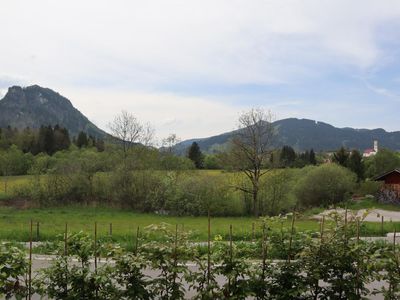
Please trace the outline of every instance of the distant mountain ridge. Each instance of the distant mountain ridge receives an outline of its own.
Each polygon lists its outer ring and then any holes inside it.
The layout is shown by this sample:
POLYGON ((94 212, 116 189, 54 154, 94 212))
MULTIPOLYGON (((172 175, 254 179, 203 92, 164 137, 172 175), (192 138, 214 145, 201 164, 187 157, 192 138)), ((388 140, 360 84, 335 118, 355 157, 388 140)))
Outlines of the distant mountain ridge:
MULTIPOLYGON (((378 140, 380 148, 386 148, 397 151, 400 150, 400 131, 388 132, 381 128, 372 130, 366 129, 338 128, 326 123, 307 119, 288 118, 276 121, 273 124, 277 130, 277 135, 274 146, 281 147, 284 145, 288 145, 299 151, 304 151, 312 148, 316 151, 333 151, 343 146, 349 149, 356 149, 363 151, 368 148, 372 148, 374 140, 378 140)), ((175 146, 175 152, 183 155, 192 142, 197 142, 203 152, 209 153, 218 152, 218 150, 226 148, 230 139, 235 135, 235 130, 218 135, 206 138, 186 140, 175 146)))
MULTIPOLYGON (((12 126, 21 129, 28 127, 37 129, 42 125, 59 125, 68 129, 71 136, 76 136, 81 130, 100 139, 109 135, 89 121, 87 117, 74 107, 69 100, 51 89, 41 87, 36 85, 26 87, 14 86, 9 88, 7 93, 0 102, 0 127, 12 126)), ((380 148, 386 148, 394 150, 400 150, 400 131, 388 132, 381 128, 372 130, 366 129, 338 128, 326 123, 307 119, 288 118, 276 121, 273 123, 278 133, 274 146, 279 147, 286 145, 291 146, 298 151, 304 151, 312 148, 316 151, 333 151, 343 146, 350 149, 358 149, 362 151, 373 147, 373 140, 378 140, 380 148)), ((225 149, 236 132, 232 131, 206 138, 185 140, 174 147, 174 151, 179 154, 184 154, 192 142, 196 141, 203 152, 213 153, 225 149)))
POLYGON ((76 136, 81 130, 90 135, 102 138, 108 134, 89 121, 80 111, 75 108, 69 100, 51 89, 41 87, 37 85, 33 85, 27 87, 13 86, 9 88, 7 93, 0 101, 0 127, 4 127, 9 126, 21 129, 28 127, 33 128, 38 128, 43 125, 50 125, 54 126, 57 124, 68 129, 71 136, 76 136))

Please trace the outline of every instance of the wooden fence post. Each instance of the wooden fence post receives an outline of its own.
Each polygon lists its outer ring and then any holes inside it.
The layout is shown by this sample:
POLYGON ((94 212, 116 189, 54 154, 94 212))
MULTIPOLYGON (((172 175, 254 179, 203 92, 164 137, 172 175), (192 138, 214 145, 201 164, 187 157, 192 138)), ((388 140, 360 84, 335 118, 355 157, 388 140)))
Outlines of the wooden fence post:
POLYGON ((177 264, 177 256, 178 240, 178 224, 176 224, 175 228, 175 232, 174 249, 174 265, 176 268, 177 264))
POLYGON ((208 210, 208 230, 207 249, 207 283, 209 286, 210 282, 211 262, 211 229, 210 214, 210 210, 208 210))
POLYGON ((65 226, 64 241, 64 255, 67 256, 68 254, 68 224, 66 221, 65 226))
POLYGON ((395 253, 396 247, 395 249, 396 243, 396 227, 394 227, 394 231, 393 242, 393 247, 395 253))
POLYGON ((288 258, 288 262, 292 261, 291 260, 291 251, 293 239, 294 230, 295 216, 295 212, 293 212, 291 227, 291 230, 289 243, 288 258))
MULTIPOLYGON (((231 266, 229 267, 232 267, 233 257, 233 250, 232 233, 232 224, 230 224, 229 239, 229 256, 230 254, 229 261, 231 266)), ((231 286, 232 284, 230 276, 228 279, 228 295, 230 295, 231 291, 231 286)))
POLYGON ((138 225, 137 228, 135 240, 135 248, 134 252, 136 256, 138 252, 139 237, 140 229, 138 225))
POLYGON ((66 267, 65 278, 65 284, 64 288, 65 290, 65 294, 68 295, 68 258, 67 260, 68 252, 68 224, 66 221, 65 225, 64 240, 64 255, 65 257, 67 262, 65 266, 66 267))
POLYGON ((255 237, 255 224, 253 221, 252 226, 252 243, 254 243, 255 237))
POLYGON ((322 245, 323 240, 324 232, 325 216, 322 216, 322 218, 320 226, 320 240, 322 241, 320 241, 322 245))
POLYGON ((265 279, 266 265, 266 237, 265 228, 265 224, 263 221, 262 236, 262 277, 263 281, 265 279))
POLYGON ((113 234, 113 226, 111 222, 109 225, 109 234, 111 238, 113 234))
POLYGON ((40 235, 40 224, 38 221, 36 225, 37 229, 36 227, 37 230, 36 231, 36 241, 39 241, 40 235))
POLYGON ((28 289, 28 299, 31 300, 32 292, 32 247, 33 229, 33 222, 31 218, 30 227, 30 232, 29 251, 29 273, 28 278, 29 282, 28 289))
POLYGON ((97 222, 95 222, 94 235, 94 262, 95 270, 95 274, 97 274, 97 222))

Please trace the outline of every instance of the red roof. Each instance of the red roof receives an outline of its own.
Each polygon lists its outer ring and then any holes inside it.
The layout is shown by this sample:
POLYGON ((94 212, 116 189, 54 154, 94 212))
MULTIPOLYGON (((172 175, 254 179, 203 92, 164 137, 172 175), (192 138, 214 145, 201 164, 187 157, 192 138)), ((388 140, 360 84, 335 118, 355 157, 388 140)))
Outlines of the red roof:
POLYGON ((373 149, 367 149, 363 152, 367 154, 374 152, 376 151, 373 149))
POLYGON ((390 183, 394 183, 399 184, 400 182, 400 169, 395 169, 381 175, 374 178, 374 180, 379 181, 380 181, 384 180, 386 184, 390 183))

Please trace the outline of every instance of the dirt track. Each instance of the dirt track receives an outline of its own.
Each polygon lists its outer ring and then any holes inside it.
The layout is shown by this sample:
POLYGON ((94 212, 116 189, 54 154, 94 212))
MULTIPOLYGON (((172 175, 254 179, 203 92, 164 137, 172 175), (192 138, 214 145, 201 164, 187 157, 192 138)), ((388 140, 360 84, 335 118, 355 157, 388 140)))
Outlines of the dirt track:
MULTIPOLYGON (((379 209, 375 209, 371 210, 362 209, 356 212, 352 211, 348 211, 348 216, 350 217, 353 215, 358 216, 363 218, 364 216, 364 221, 369 222, 381 222, 382 215, 384 217, 384 221, 387 221, 400 222, 400 211, 391 211, 379 209)), ((320 219, 324 216, 326 217, 327 216, 331 213, 336 211, 337 212, 342 215, 346 214, 344 209, 330 209, 332 210, 327 210, 319 214, 314 216, 313 218, 320 219)))

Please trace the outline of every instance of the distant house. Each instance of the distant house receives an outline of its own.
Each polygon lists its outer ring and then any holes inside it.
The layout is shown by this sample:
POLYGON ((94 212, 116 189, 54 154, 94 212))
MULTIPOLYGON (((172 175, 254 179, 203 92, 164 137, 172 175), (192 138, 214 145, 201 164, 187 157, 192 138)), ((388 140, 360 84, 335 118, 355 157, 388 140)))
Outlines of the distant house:
POLYGON ((373 180, 378 181, 383 181, 384 183, 381 192, 379 196, 379 200, 383 202, 389 202, 398 203, 400 200, 400 169, 395 169, 393 170, 385 173, 377 177, 373 180))
POLYGON ((373 149, 366 149, 363 154, 363 157, 368 157, 373 156, 377 154, 379 149, 378 148, 378 141, 376 140, 374 141, 374 145, 373 149))

